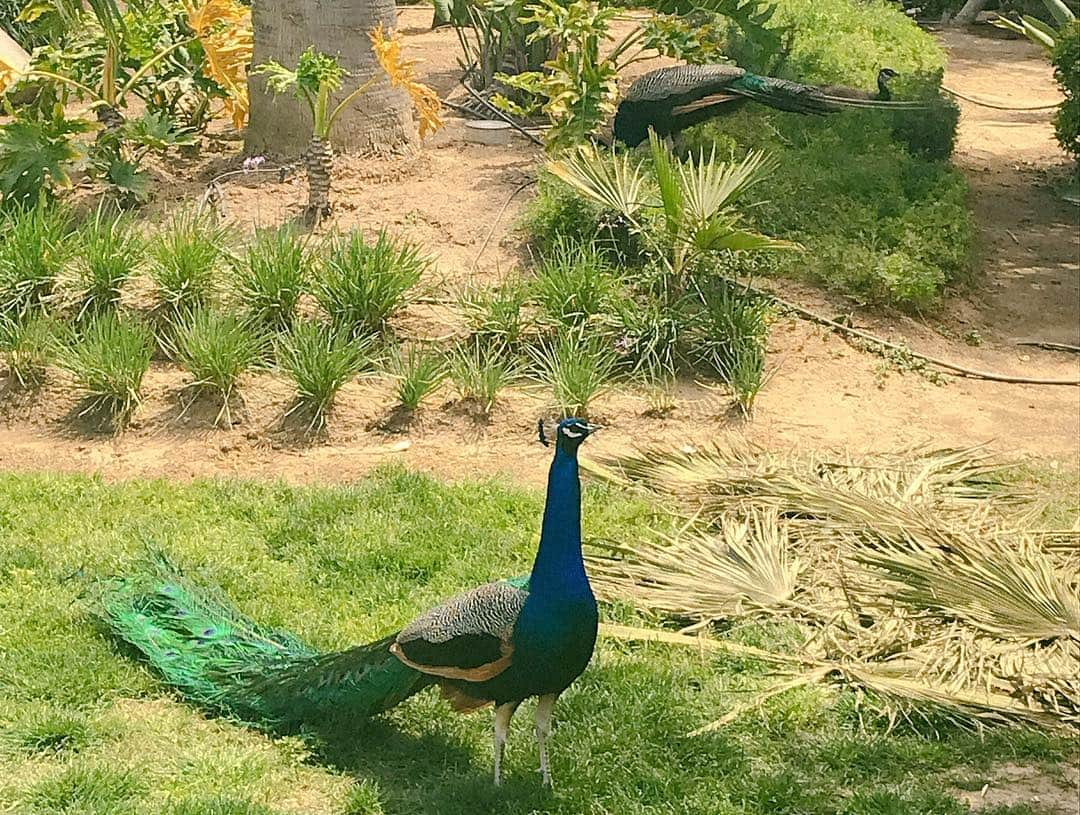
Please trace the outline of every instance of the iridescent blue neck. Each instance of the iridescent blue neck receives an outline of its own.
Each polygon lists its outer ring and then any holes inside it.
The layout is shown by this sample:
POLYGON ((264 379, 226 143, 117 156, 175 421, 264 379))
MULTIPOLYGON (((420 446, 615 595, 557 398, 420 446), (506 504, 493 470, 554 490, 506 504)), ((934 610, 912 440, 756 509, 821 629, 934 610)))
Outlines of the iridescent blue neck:
POLYGON ((573 597, 592 596, 582 559, 581 518, 580 500, 581 494, 576 449, 564 449, 563 443, 557 443, 555 456, 549 472, 546 501, 538 553, 532 570, 529 587, 530 594, 573 597))

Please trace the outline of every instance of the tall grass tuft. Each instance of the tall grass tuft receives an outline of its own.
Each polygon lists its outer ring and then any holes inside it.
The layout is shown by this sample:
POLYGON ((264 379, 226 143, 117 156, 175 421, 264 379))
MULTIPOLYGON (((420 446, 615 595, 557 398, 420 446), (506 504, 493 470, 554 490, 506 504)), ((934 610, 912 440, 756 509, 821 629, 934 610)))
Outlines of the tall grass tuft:
POLYGON ((313 282, 313 294, 336 327, 354 337, 379 333, 384 329, 389 318, 406 304, 407 293, 419 280, 429 261, 416 245, 392 237, 382 230, 374 243, 369 243, 359 231, 353 231, 347 236, 338 237, 331 245, 321 272, 313 282))
POLYGON ((544 256, 531 283, 533 295, 545 317, 562 326, 577 326, 590 322, 593 318, 607 313, 618 296, 619 286, 610 266, 595 244, 558 239, 550 253, 544 256))
POLYGON ((446 377, 447 373, 446 359, 439 354, 413 345, 404 350, 398 348, 391 356, 388 363, 388 371, 397 381, 396 393, 401 407, 409 411, 415 411, 424 399, 436 390, 446 377))
POLYGON ((196 390, 214 392, 223 403, 216 420, 228 426, 232 424, 230 404, 240 377, 260 360, 265 344, 265 336, 236 315, 200 309, 178 324, 170 341, 176 360, 195 377, 193 385, 196 390))
POLYGON ((310 250, 294 228, 284 226, 275 230, 258 230, 246 253, 236 264, 236 288, 253 321, 272 331, 287 331, 294 321, 299 300, 304 292, 311 260, 310 250))
POLYGON ((371 340, 356 340, 330 327, 310 322, 296 324, 291 332, 281 337, 277 343, 277 359, 280 367, 296 385, 296 402, 289 412, 300 410, 310 416, 309 431, 324 429, 336 396, 342 386, 370 364, 371 340))
POLYGON ((0 350, 12 381, 21 388, 30 389, 38 387, 45 382, 47 367, 55 358, 58 325, 55 321, 42 315, 30 316, 20 319, 12 319, 0 315, 0 350))
POLYGON ((465 287, 458 295, 458 305, 472 333, 481 341, 513 347, 517 345, 526 326, 526 321, 522 313, 524 307, 529 298, 528 288, 520 281, 508 281, 496 288, 465 287))
POLYGON ((486 417, 491 412, 501 391, 520 376, 520 368, 504 347, 491 346, 474 338, 454 349, 449 356, 449 376, 462 400, 469 401, 477 405, 486 417))
POLYGON ((157 306, 162 317, 171 323, 182 319, 196 310, 211 305, 218 292, 220 267, 226 255, 231 238, 230 229, 215 222, 211 216, 191 211, 182 211, 163 227, 150 245, 151 275, 156 287, 157 306))
POLYGON ((136 228, 130 215, 113 211, 100 205, 96 212, 82 224, 75 235, 79 254, 74 260, 69 277, 69 287, 74 291, 78 305, 78 318, 115 309, 120 301, 123 284, 140 269, 146 261, 146 242, 136 228))
POLYGON ((565 331, 555 339, 529 349, 539 380, 551 388, 556 406, 564 416, 588 417, 590 403, 608 390, 617 365, 616 353, 598 336, 586 336, 580 331, 565 331))
POLYGON ((732 283, 721 279, 698 288, 699 303, 693 321, 692 350, 699 364, 715 372, 732 390, 737 404, 746 415, 750 414, 757 396, 765 382, 765 346, 768 332, 769 304, 765 299, 751 294, 732 283))
POLYGON ((56 281, 72 252, 72 226, 70 213, 66 207, 41 200, 33 207, 15 208, 0 216, 0 315, 15 319, 25 317, 30 311, 41 310, 53 295, 56 281))
POLYGON ((90 399, 86 410, 100 410, 109 414, 118 425, 125 423, 139 403, 143 379, 150 365, 155 344, 152 330, 144 323, 130 319, 122 319, 110 312, 90 319, 80 330, 71 344, 61 348, 58 360, 60 365, 72 375, 78 387, 85 391, 90 399))

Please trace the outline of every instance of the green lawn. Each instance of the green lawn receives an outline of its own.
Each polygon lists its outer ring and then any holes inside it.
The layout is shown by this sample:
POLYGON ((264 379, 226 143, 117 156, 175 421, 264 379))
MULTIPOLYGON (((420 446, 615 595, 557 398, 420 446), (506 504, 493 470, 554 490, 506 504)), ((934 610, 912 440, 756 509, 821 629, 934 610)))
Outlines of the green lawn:
MULTIPOLYGON (((511 736, 504 789, 490 785, 490 715, 456 716, 431 692, 352 732, 316 744, 295 737, 272 739, 229 722, 206 717, 171 694, 143 666, 99 634, 87 612, 92 578, 128 569, 151 541, 192 572, 222 585, 243 609, 264 622, 290 628, 321 647, 335 648, 386 633, 440 598, 490 578, 524 572, 531 562, 543 497, 487 482, 455 487, 394 469, 352 487, 302 488, 234 482, 195 483, 134 482, 116 486, 81 477, 0 476, 0 812, 95 815, 263 815, 282 812, 361 814, 374 813, 575 813, 631 815, 674 813, 949 815, 968 812, 947 793, 953 786, 978 789, 996 761, 1035 764, 1053 771, 1076 756, 1066 741, 1028 732, 971 734, 944 729, 931 741, 901 727, 886 736, 882 723, 861 720, 851 698, 809 688, 778 699, 763 712, 709 736, 690 738, 685 733, 720 716, 768 677, 757 664, 654 645, 636 647, 602 640, 591 668, 561 701, 552 742, 556 791, 540 788, 530 708, 520 713, 511 736)), ((586 491, 586 534, 623 538, 650 521, 649 507, 595 487, 586 491)), ((1031 815, 1037 808, 985 810, 999 815, 1031 815)), ((747 641, 780 634, 759 631, 742 634, 747 641)), ((605 609, 606 618, 629 619, 629 612, 605 609)))

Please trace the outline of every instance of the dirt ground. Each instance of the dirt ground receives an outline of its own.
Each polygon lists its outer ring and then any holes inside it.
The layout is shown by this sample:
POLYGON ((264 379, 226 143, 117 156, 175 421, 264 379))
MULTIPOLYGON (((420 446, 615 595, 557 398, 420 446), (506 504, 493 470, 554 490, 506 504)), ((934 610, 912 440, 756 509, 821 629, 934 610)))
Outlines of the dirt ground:
MULTIPOLYGON (((547 455, 534 438, 535 419, 547 409, 543 392, 517 389, 498 405, 489 423, 478 422, 445 391, 408 423, 386 413, 393 400, 386 381, 362 381, 346 388, 326 439, 311 445, 282 417, 289 405, 288 386, 268 374, 249 381, 236 427, 223 431, 212 426, 217 407, 196 405, 181 416, 182 372, 159 364, 148 375, 145 400, 128 432, 114 438, 87 427, 69 390, 54 381, 31 400, 7 399, 0 430, 0 468, 98 472, 108 479, 154 475, 182 479, 219 475, 282 478, 292 481, 348 481, 389 460, 451 478, 500 473, 524 483, 542 483, 547 455)), ((988 444, 1007 458, 1041 457, 1072 470, 1080 464, 1080 388, 1016 385, 950 378, 942 385, 905 372, 807 322, 784 317, 773 329, 768 351, 772 376, 749 423, 731 412, 726 394, 688 381, 678 387, 674 409, 657 418, 646 395, 621 389, 599 401, 596 413, 609 428, 590 443, 593 455, 651 442, 668 444, 742 438, 770 447, 893 449, 916 444, 947 445, 988 444)), ((1001 112, 964 103, 957 162, 969 175, 980 236, 981 271, 973 288, 950 297, 938 313, 921 318, 854 310, 854 324, 918 350, 984 370, 1051 378, 1075 378, 1080 371, 1080 356, 1017 345, 1021 339, 1080 344, 1080 208, 1057 199, 1046 180, 1063 162, 1046 112, 1001 112), (978 336, 977 348, 963 340, 978 336)), ((334 218, 322 228, 390 229, 426 246, 438 262, 424 284, 428 299, 447 299, 464 283, 492 283, 511 273, 523 258, 514 225, 528 199, 542 154, 522 138, 503 148, 465 143, 461 120, 455 118, 413 158, 341 160, 334 218)), ((1019 106, 1053 102, 1059 98, 1048 64, 1034 45, 949 32, 943 38, 952 58, 945 84, 963 93, 1019 106)), ((281 223, 300 214, 306 193, 302 177, 282 182, 268 175, 237 177, 223 184, 225 213, 244 228, 281 223)), ((400 15, 408 50, 425 60, 420 73, 445 96, 456 88, 458 46, 452 32, 427 30, 431 10, 417 9, 400 15)), ((218 155, 197 165, 176 167, 150 211, 158 215, 201 194, 209 178, 240 165, 239 142, 221 141, 218 155)), ((417 304, 403 317, 399 327, 406 336, 447 336, 460 329, 446 308, 417 304)), ((852 304, 801 284, 772 282, 779 294, 828 315, 853 313, 852 304)))

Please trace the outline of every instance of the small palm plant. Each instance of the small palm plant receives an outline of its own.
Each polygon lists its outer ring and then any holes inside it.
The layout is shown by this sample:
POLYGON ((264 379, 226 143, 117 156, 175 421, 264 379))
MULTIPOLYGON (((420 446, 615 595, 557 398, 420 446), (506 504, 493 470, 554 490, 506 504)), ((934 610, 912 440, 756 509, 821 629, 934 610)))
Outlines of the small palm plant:
POLYGON ((561 333, 556 339, 529 349, 539 380, 552 389, 555 405, 564 416, 588 417, 590 404, 598 397, 608 391, 617 366, 617 354, 599 337, 585 334, 578 330, 569 330, 561 333))
POLYGON ((415 411, 426 397, 433 393, 447 375, 446 361, 441 355, 410 345, 406 351, 399 349, 389 358, 388 371, 397 381, 396 391, 400 407, 407 411, 415 411))
POLYGON ((236 288, 253 322, 272 331, 287 331, 292 325, 300 298, 304 292, 311 260, 311 252, 295 230, 286 225, 274 230, 258 230, 245 255, 235 263, 236 288))
POLYGON ((58 363, 71 374, 79 387, 86 392, 89 398, 85 412, 100 410, 108 414, 118 426, 124 424, 139 403, 143 379, 150 365, 154 349, 154 338, 152 330, 142 322, 120 318, 110 311, 88 321, 71 344, 60 349, 58 363))
POLYGON ((301 410, 311 418, 307 430, 323 431, 337 394, 342 387, 370 364, 371 341, 358 341, 330 327, 310 322, 296 324, 290 333, 283 336, 277 341, 277 358, 279 366, 294 383, 296 388, 296 401, 288 414, 301 410))
POLYGON ((648 202, 649 184, 640 164, 629 154, 605 154, 590 146, 548 164, 548 169, 583 196, 624 217, 664 270, 663 285, 670 300, 681 298, 688 290, 692 275, 710 255, 723 251, 740 252, 797 248, 792 244, 745 229, 735 205, 743 194, 761 180, 773 165, 762 153, 750 152, 741 163, 717 162, 715 148, 707 158, 702 151, 695 162, 682 163, 672 158, 654 132, 650 132, 651 157, 660 201, 648 202), (659 214, 661 230, 651 229, 647 220, 654 212, 659 214))
MULTIPOLYGON (((309 188, 307 216, 316 223, 331 212, 329 196, 333 166, 333 152, 330 140, 334 125, 340 115, 379 80, 379 75, 372 76, 335 105, 330 100, 350 75, 337 58, 317 51, 312 46, 301 55, 295 69, 290 69, 274 61, 269 61, 257 67, 253 73, 267 75, 267 86, 275 93, 291 92, 307 105, 312 114, 313 130, 305 156, 309 188)), ((416 82, 413 76, 412 64, 401 59, 400 46, 396 38, 386 36, 380 26, 369 34, 377 58, 392 84, 404 88, 412 97, 420 115, 421 136, 440 127, 438 98, 434 91, 416 82)))
POLYGON ((204 309, 195 312, 177 325, 169 343, 177 361, 194 376, 193 388, 196 392, 209 391, 220 397, 222 405, 216 420, 230 428, 232 424, 230 404, 241 376, 259 362, 265 345, 265 336, 252 328, 236 315, 204 309))

